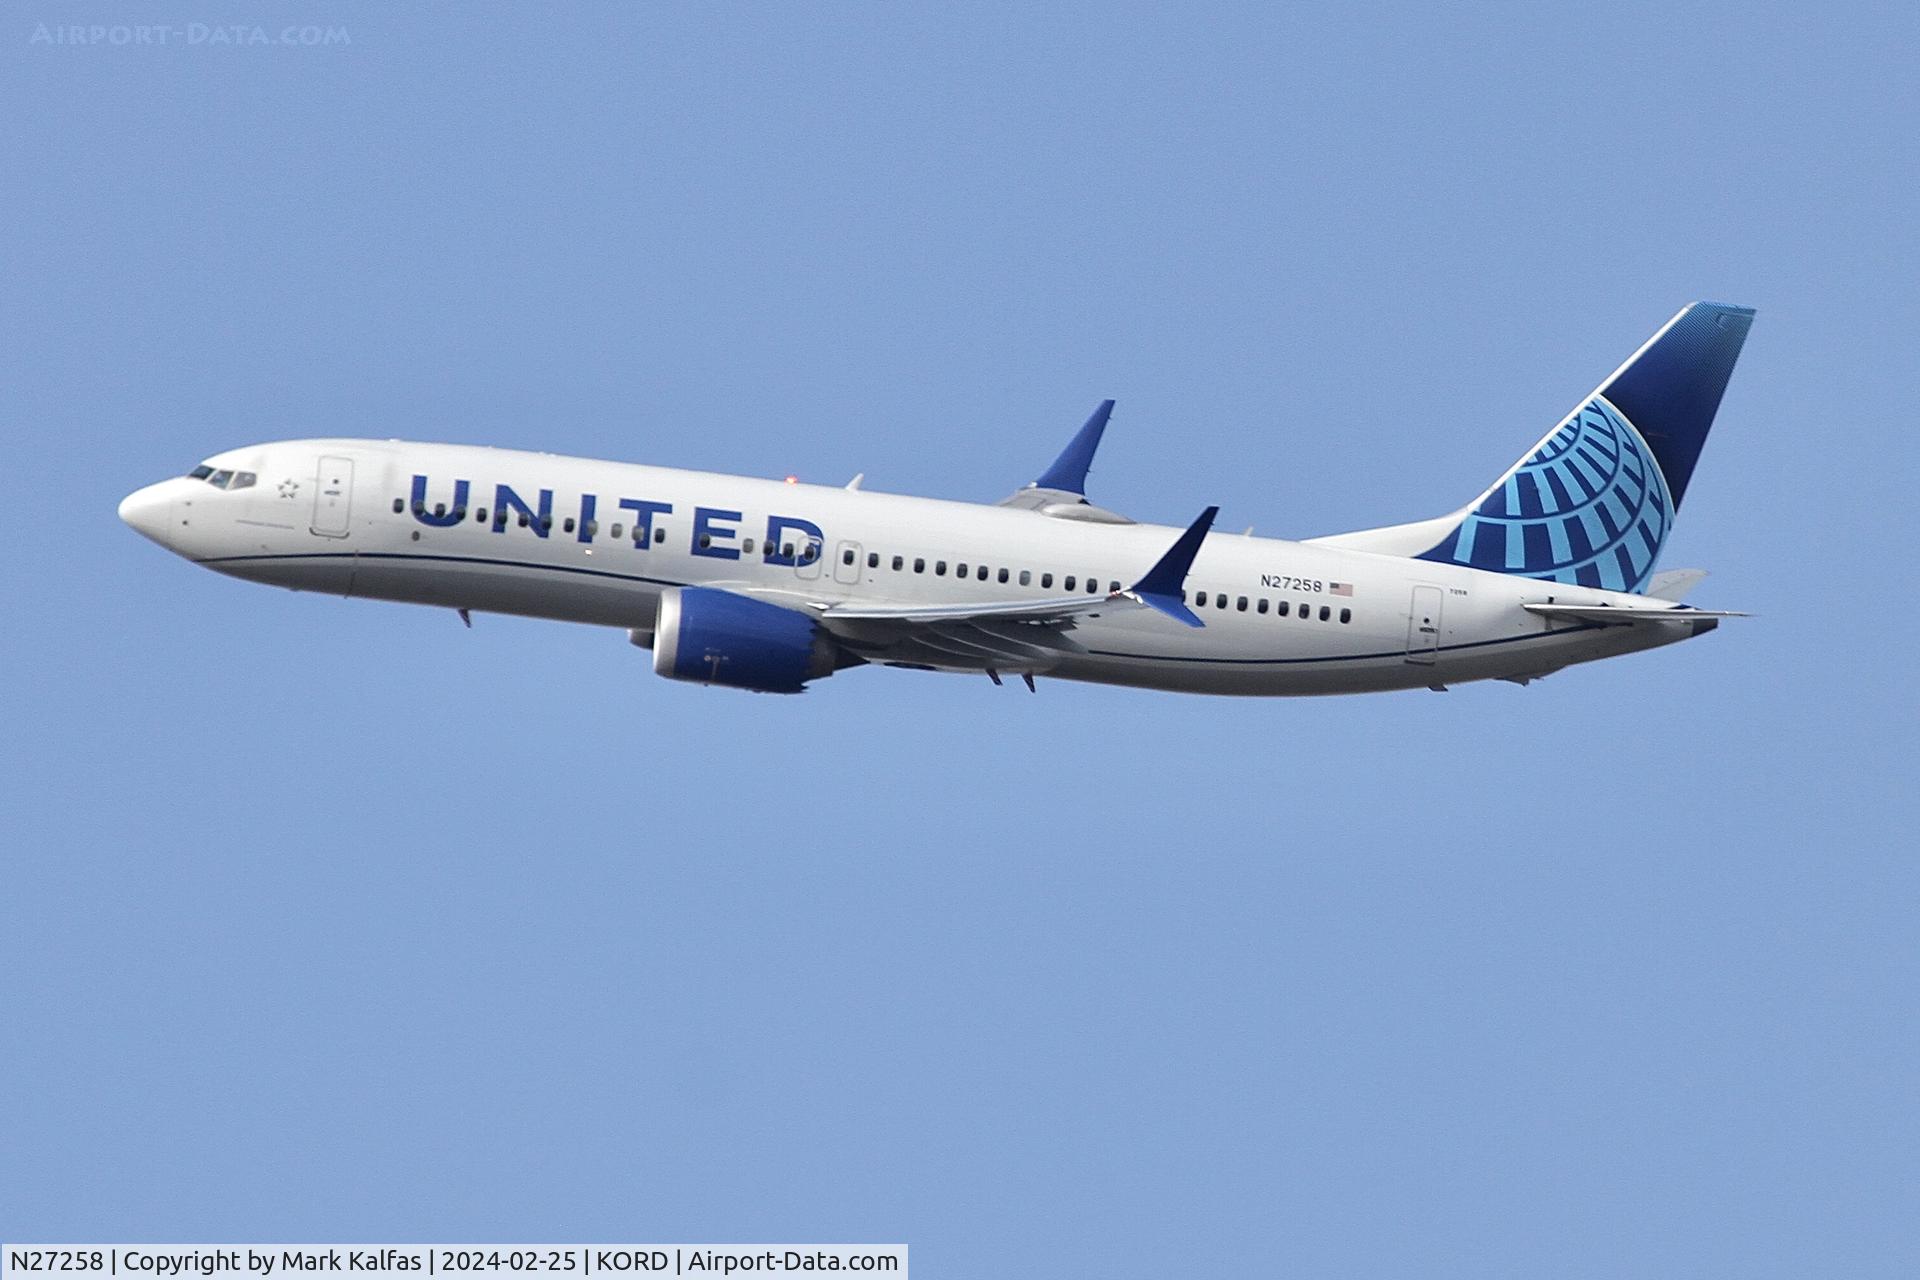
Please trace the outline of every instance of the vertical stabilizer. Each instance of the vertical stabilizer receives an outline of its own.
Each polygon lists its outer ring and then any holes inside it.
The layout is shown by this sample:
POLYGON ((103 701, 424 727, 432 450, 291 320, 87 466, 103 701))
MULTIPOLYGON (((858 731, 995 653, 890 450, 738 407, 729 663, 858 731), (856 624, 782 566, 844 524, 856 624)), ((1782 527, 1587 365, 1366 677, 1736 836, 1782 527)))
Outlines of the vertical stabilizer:
POLYGON ((1315 542, 1613 590, 1643 591, 1649 583, 1754 317, 1750 308, 1698 302, 1683 309, 1472 504, 1443 519, 1319 539, 1315 542))

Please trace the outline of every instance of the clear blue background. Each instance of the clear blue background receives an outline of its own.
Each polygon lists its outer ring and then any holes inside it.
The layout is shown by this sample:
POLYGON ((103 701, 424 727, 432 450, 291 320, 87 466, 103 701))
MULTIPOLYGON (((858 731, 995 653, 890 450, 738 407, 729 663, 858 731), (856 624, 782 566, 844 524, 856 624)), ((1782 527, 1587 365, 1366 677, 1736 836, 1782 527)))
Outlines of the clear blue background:
POLYGON ((1523 7, 567 6, 556 11, 321 3, 141 11, 39 0, 0 23, 0 416, 7 425, 0 1234, 9 1239, 909 1241, 922 1275, 1911 1275, 1920 1270, 1914 680, 1915 19, 1911 7, 1639 6, 1575 17, 1523 7), (992 501, 1034 476, 1100 397, 1120 401, 1093 483, 1097 501, 1168 523, 1220 502, 1223 527, 1302 537, 1435 514, 1471 497, 1681 305, 1702 297, 1761 309, 1665 564, 1714 569, 1697 602, 1759 614, 1701 641, 1516 687, 1269 703, 864 670, 786 700, 663 683, 619 633, 280 593, 192 569, 116 522, 121 495, 231 445, 321 432, 483 442, 992 501), (122 21, 343 25, 335 48, 36 44, 37 23, 122 21))

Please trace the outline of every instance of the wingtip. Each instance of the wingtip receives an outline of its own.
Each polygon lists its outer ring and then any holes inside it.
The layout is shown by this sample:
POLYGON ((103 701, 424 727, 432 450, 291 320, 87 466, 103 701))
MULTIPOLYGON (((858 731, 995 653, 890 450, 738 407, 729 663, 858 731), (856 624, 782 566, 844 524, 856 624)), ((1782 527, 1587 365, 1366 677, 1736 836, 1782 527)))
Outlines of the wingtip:
POLYGON ((1205 622, 1179 598, 1155 592, 1124 591, 1116 594, 1157 611, 1191 628, 1205 628, 1205 622))
POLYGON ((1102 401, 1051 466, 1029 487, 1054 490, 1084 496, 1088 472, 1116 402, 1111 399, 1102 401))

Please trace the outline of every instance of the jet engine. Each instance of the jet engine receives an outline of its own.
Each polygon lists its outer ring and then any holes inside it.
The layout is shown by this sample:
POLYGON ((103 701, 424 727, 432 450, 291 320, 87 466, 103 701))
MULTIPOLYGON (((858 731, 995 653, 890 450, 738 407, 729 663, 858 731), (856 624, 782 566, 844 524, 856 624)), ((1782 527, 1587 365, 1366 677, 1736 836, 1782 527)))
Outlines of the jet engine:
POLYGON ((858 660, 843 652, 814 620, 802 612, 723 590, 698 587, 675 587, 663 592, 652 640, 654 671, 667 678, 767 692, 800 693, 805 683, 858 660))

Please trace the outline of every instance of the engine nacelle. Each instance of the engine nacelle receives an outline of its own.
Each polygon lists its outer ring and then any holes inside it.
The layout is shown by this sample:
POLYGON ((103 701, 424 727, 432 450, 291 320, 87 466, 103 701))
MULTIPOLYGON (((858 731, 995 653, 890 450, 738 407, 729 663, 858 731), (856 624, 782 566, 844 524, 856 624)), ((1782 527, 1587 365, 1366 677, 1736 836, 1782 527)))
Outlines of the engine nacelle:
POLYGON ((830 674, 841 664, 838 648, 830 637, 805 613, 723 590, 698 587, 676 587, 663 592, 652 640, 654 671, 668 678, 768 692, 800 693, 806 681, 830 674))

